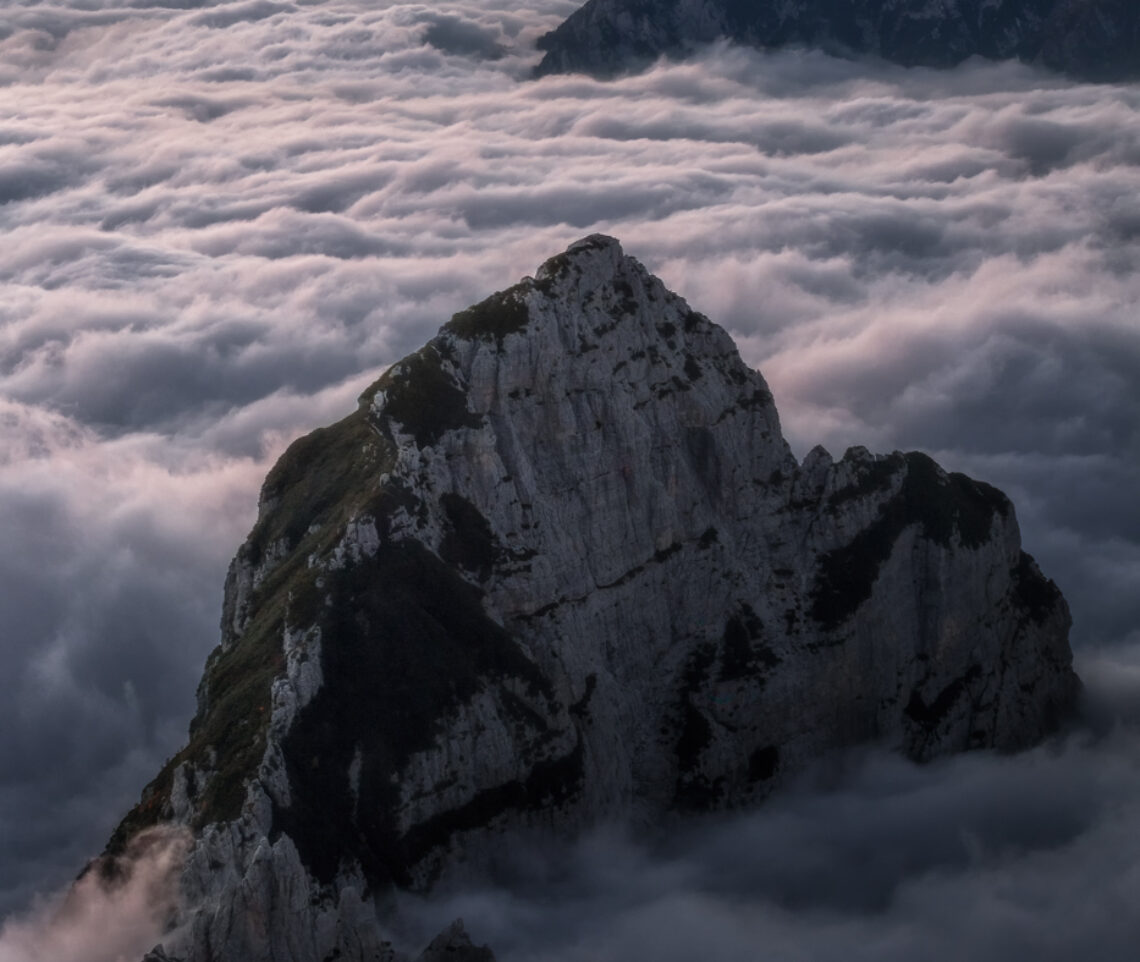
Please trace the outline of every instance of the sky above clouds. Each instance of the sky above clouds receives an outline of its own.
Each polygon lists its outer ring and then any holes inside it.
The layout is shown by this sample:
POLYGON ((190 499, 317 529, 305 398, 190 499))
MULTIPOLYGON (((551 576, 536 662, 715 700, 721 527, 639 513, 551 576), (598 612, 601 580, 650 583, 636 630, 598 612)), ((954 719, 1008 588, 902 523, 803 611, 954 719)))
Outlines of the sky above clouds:
MULTIPOLYGON (((732 331, 745 358, 767 376, 794 451, 916 448, 1007 491, 1016 503, 1026 546, 1071 600, 1074 644, 1099 729, 1014 761, 974 757, 914 773, 872 755, 825 789, 814 786, 731 829, 818 871, 751 875, 729 892, 712 841, 654 856, 623 840, 609 863, 582 849, 578 879, 625 907, 562 958, 611 958, 651 932, 739 934, 722 959, 761 937, 789 947, 783 958, 829 958, 855 943, 882 947, 867 958, 915 958, 954 935, 947 912, 975 920, 978 957, 996 956, 1039 922, 1056 952, 1094 930, 1131 938, 1128 919, 1096 907, 1135 891, 1139 869, 1121 855, 1121 838, 1140 836, 1137 718, 1140 657, 1140 86, 1082 86, 1017 65, 969 64, 948 73, 848 63, 801 51, 767 55, 725 47, 610 84, 572 76, 529 81, 534 39, 574 9, 576 0, 538 0, 522 10, 495 0, 426 5, 345 0, 10 0, 0 8, 0 635, 9 695, 0 701, 0 915, 71 879, 184 736, 201 667, 216 639, 225 567, 253 521, 261 478, 292 437, 342 416, 383 367, 422 344, 452 313, 513 282, 587 232, 608 232, 695 307, 732 331), (869 830, 887 863, 874 905, 850 901, 865 880, 853 850, 869 830), (884 793, 914 823, 914 832, 875 830, 884 793), (1041 829, 1001 843, 1028 803, 1041 829), (1055 914, 1073 897, 1073 942, 1064 941, 1055 914), (1018 895, 1000 919, 983 912, 997 892, 1018 895)), ((517 895, 489 892, 484 907, 507 904, 563 926, 517 895)))

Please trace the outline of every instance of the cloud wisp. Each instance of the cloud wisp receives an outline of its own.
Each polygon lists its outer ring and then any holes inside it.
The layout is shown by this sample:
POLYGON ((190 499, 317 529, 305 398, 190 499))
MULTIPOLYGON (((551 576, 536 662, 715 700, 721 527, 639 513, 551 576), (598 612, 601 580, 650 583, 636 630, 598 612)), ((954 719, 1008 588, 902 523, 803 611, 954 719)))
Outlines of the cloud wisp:
POLYGON ((771 383, 792 446, 918 448, 1009 491, 1017 505, 1028 547, 1070 598, 1085 665, 1135 642, 1140 621, 1140 342, 1140 87, 1079 85, 1014 64, 971 63, 946 73, 844 62, 801 51, 768 55, 725 47, 607 85, 573 75, 529 81, 534 39, 572 9, 574 0, 550 0, 522 13, 494 0, 435 5, 255 0, 174 5, 136 0, 25 1, 0 14, 0 285, 0 528, 4 533, 0 642, 15 695, 0 706, 0 913, 25 903, 35 889, 64 882, 101 842, 147 778, 182 741, 202 663, 215 642, 224 567, 253 519, 259 481, 289 438, 350 411, 357 393, 387 364, 423 343, 445 319, 590 231, 610 232, 696 307, 727 327, 771 383))
POLYGON ((11 917, 0 926, 0 962, 125 962, 138 959, 157 943, 179 900, 178 876, 189 842, 186 832, 161 826, 136 836, 121 857, 93 863, 61 898, 38 905, 22 915, 11 917))

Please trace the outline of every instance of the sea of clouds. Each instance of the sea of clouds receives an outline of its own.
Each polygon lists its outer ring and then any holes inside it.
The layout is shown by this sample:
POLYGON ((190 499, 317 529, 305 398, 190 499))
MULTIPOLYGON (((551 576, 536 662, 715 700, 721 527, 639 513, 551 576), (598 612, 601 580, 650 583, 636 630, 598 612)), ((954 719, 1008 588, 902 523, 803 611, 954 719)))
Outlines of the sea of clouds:
MULTIPOLYGON (((184 736, 202 664, 216 641, 224 568, 254 519, 259 482, 290 438, 345 414, 379 370, 425 341, 455 311, 514 281, 586 233, 605 231, 735 337, 743 355, 768 377, 792 448, 926 449, 945 465, 1001 486, 1016 502, 1026 546, 1071 600, 1078 668, 1089 682, 1094 729, 1016 760, 979 756, 918 770, 872 755, 743 821, 665 853, 616 836, 567 860, 582 871, 518 893, 484 892, 484 912, 465 911, 473 935, 503 944, 506 958, 628 958, 655 931, 664 960, 703 940, 728 961, 763 941, 781 958, 917 958, 962 938, 981 959, 1021 948, 1036 930, 1043 959, 1098 932, 1140 938, 1134 912, 1115 910, 1140 871, 1123 839, 1140 837, 1140 749, 1134 729, 1140 670, 1140 86, 1082 86, 1020 65, 972 63, 944 72, 845 62, 802 51, 765 54, 722 46, 614 83, 565 76, 529 81, 534 39, 573 10, 576 0, 538 0, 523 11, 492 0, 427 5, 346 0, 9 0, 0 9, 0 634, 7 694, 0 702, 0 916, 72 878, 184 736), (735 877, 722 858, 755 851, 735 877), (1018 831, 1024 806, 1042 832, 1018 831)), ((24 962, 11 941, 3 936, 0 960, 24 962)))

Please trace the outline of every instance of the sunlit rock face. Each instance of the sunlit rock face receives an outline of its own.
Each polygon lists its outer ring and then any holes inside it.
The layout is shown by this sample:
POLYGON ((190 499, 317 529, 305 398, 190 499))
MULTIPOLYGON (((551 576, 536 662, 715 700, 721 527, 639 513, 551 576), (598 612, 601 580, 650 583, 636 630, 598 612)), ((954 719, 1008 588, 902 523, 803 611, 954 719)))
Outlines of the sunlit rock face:
POLYGON ((1094 81, 1140 77, 1140 8, 1131 0, 832 0, 590 0, 556 29, 540 39, 539 45, 546 53, 537 73, 583 72, 605 77, 644 67, 661 55, 684 55, 697 45, 724 38, 760 48, 811 47, 843 56, 870 55, 906 66, 949 67, 975 56, 996 60, 1017 59, 1094 81))
MULTIPOLYGON (((164 950, 189 962, 393 959, 372 895, 396 887, 424 890, 443 877, 477 877, 495 870, 506 832, 565 838, 604 819, 643 823, 757 803, 812 760, 846 746, 875 741, 917 760, 975 748, 1017 749, 1040 740, 1071 707, 1077 690, 1067 639, 1069 612, 1057 589, 1021 550, 1013 507, 995 488, 943 471, 925 455, 850 450, 837 462, 819 448, 799 464, 785 443, 766 381, 742 362, 728 334, 667 290, 612 239, 595 234, 541 265, 535 276, 455 316, 432 342, 385 373, 346 420, 295 442, 264 482, 258 523, 234 560, 227 582, 222 642, 207 664, 189 744, 160 774, 115 836, 112 850, 149 822, 173 819, 197 833, 182 880, 187 907, 164 950)), ((490 958, 451 929, 429 951, 490 958)))

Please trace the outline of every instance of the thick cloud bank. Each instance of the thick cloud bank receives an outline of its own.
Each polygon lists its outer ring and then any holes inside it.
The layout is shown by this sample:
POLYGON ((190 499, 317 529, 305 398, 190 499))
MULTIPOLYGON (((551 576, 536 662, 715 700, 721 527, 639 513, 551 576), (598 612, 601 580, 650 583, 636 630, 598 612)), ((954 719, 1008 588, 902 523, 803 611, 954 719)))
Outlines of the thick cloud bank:
MULTIPOLYGON (((692 304, 732 330, 746 358, 766 373, 794 448, 924 448, 947 465, 1004 487, 1017 503, 1027 546, 1072 601, 1080 669, 1123 663, 1140 634, 1140 87, 1076 85, 1017 65, 968 64, 951 72, 910 71, 798 53, 767 55, 727 48, 609 85, 571 76, 528 82, 533 39, 573 9, 573 0, 547 0, 522 13, 496 0, 464 0, 441 7, 360 0, 199 2, 152 0, 15 0, 0 12, 0 533, 0 638, 10 693, 0 706, 0 913, 25 905, 33 892, 65 882, 102 841, 148 777, 183 739, 199 671, 215 640, 224 567, 253 519, 258 482, 289 437, 341 416, 380 368, 423 342, 445 319, 591 230, 610 232, 692 304)), ((1080 773, 1112 819, 1057 842, 1028 837, 1006 855, 953 871, 1026 893, 1016 911, 1058 925, 1046 865, 1068 863, 1125 878, 1127 846, 1095 845, 1099 831, 1140 831, 1135 785, 1091 777, 1123 765, 1127 752, 1073 741, 1061 752, 1005 762, 972 758, 919 775, 879 761, 849 792, 892 776, 935 788, 948 770, 979 786, 979 799, 1033 768, 1080 773)), ((858 917, 763 889, 771 938, 803 939, 805 958, 869 937, 858 917), (800 912, 823 919, 811 937, 800 929, 800 912)), ((894 886, 882 958, 932 939, 939 872, 924 862, 894 886)), ((665 901, 640 902, 612 931, 693 913, 738 918, 738 904, 716 888, 697 897, 682 885, 665 901)), ((825 890, 833 853, 825 849, 804 887, 825 890)), ((841 806, 846 795, 806 795, 803 806, 841 806)), ((852 802, 852 826, 875 813, 852 802)))
POLYGON ((179 871, 189 840, 184 832, 164 827, 149 830, 135 837, 124 854, 111 863, 93 864, 63 897, 35 906, 32 910, 6 920, 0 928, 0 962, 134 962, 156 944, 177 905, 179 871))

